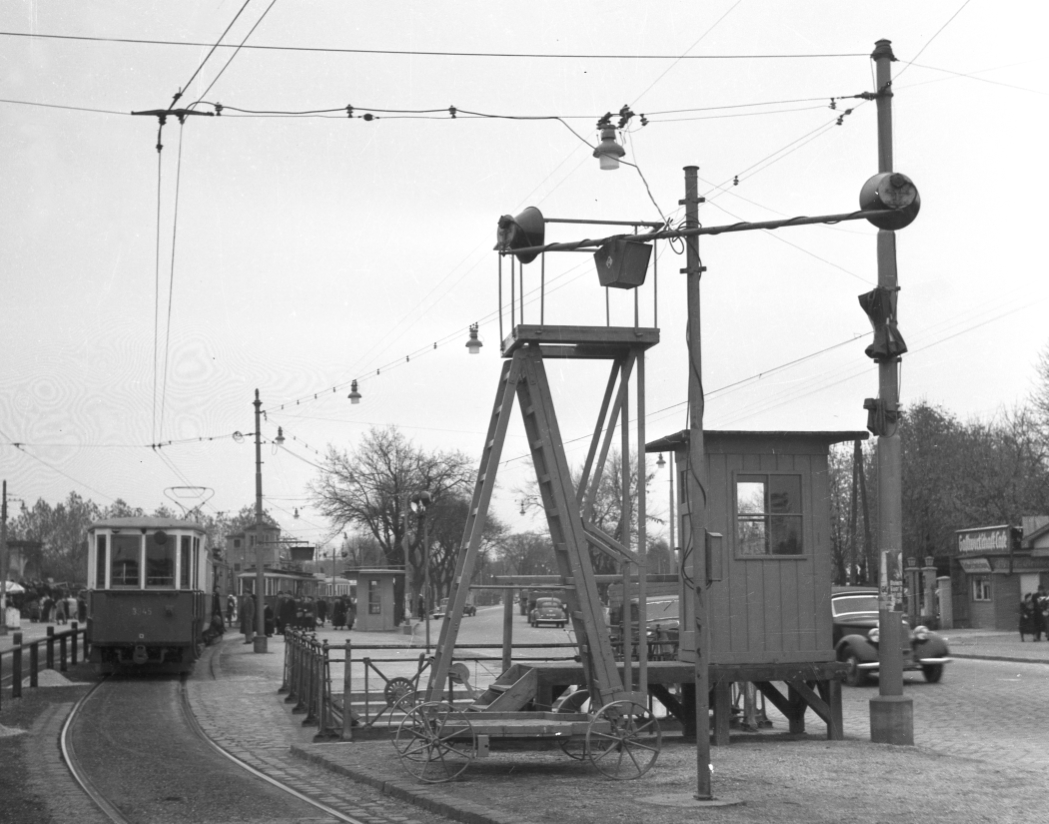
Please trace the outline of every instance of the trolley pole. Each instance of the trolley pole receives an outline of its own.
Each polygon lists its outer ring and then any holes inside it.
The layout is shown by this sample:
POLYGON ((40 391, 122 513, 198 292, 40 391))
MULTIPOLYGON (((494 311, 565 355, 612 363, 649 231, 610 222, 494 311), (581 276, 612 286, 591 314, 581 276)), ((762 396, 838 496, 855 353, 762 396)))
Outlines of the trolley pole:
MULTIPOLYGON (((902 621, 899 587, 902 583, 902 452, 899 434, 899 388, 898 379, 899 357, 890 357, 878 363, 880 419, 885 420, 877 440, 879 513, 878 517, 879 545, 882 560, 879 593, 879 695, 870 700, 871 739, 875 742, 902 745, 914 745, 912 700, 903 695, 902 621)), ((876 65, 876 96, 878 131, 878 172, 893 172, 891 63, 894 59, 890 40, 878 40, 871 56, 876 65)), ((877 241, 878 285, 895 293, 898 289, 895 230, 878 229, 877 241)))
POLYGON ((266 653, 268 644, 265 631, 264 616, 264 593, 265 585, 263 557, 263 510, 261 444, 261 402, 258 389, 256 389, 254 402, 256 483, 255 523, 256 531, 256 549, 255 620, 254 653, 266 653))
MULTIPOLYGON (((688 482, 688 533, 680 535, 683 547, 691 545, 695 632, 695 712, 697 775, 696 799, 702 801, 712 800, 710 765, 709 698, 710 633, 706 587, 706 554, 705 505, 706 475, 703 419, 705 402, 701 378, 702 370, 700 295, 700 281, 703 268, 700 263, 698 234, 686 237, 687 315, 688 357, 689 449, 687 462, 688 482)), ((699 229, 698 206, 702 200, 698 195, 697 166, 686 166, 685 173, 685 231, 699 229)))

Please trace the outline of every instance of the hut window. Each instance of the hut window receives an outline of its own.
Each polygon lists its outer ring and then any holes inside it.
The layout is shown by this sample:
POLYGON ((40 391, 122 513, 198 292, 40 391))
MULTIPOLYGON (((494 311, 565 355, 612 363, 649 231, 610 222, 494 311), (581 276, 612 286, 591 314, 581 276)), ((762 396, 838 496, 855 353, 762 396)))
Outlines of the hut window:
POLYGON ((380 580, 368 580, 368 611, 370 615, 381 615, 382 611, 381 594, 381 587, 380 580))
POLYGON ((801 555, 804 551, 802 534, 801 476, 791 474, 743 474, 736 476, 736 533, 737 553, 742 556, 801 555))
POLYGON ((974 601, 991 601, 991 583, 988 577, 972 577, 972 592, 974 601))

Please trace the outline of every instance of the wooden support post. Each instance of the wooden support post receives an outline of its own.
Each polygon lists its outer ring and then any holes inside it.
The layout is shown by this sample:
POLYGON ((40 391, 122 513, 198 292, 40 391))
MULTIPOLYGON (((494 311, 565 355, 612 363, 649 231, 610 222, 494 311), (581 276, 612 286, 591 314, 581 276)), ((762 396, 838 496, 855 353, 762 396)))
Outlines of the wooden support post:
POLYGON ((20 631, 13 634, 12 659, 12 698, 20 698, 22 693, 22 683, 23 655, 24 651, 22 647, 23 635, 20 631))
POLYGON ((732 681, 718 681, 713 687, 712 691, 714 695, 714 745, 725 746, 729 744, 732 705, 731 696, 732 681))
POLYGON ((506 672, 512 664, 512 642, 513 632, 512 628, 514 616, 513 603, 513 595, 514 591, 512 587, 505 587, 503 591, 503 627, 502 650, 502 672, 506 672))

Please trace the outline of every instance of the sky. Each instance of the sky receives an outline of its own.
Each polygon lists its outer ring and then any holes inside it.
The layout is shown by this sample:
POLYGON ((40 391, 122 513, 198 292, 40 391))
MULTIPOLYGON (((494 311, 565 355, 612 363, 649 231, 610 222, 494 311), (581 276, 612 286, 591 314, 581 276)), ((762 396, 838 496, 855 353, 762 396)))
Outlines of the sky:
MULTIPOLYGON (((901 402, 938 404, 964 420, 990 420, 1023 401, 1036 386, 1049 285, 1041 258, 1047 177, 1043 121, 1049 82, 1043 41, 1049 13, 1039 3, 978 0, 861 3, 735 0, 648 3, 334 2, 12 2, 0 4, 0 273, 0 471, 14 500, 60 502, 71 490, 104 506, 119 498, 152 511, 173 486, 211 489, 204 511, 237 511, 255 500, 252 436, 254 390, 263 400, 264 503, 289 535, 309 541, 339 540, 341 530, 311 506, 308 489, 328 448, 352 449, 371 427, 396 426, 420 448, 480 455, 501 368, 499 337, 510 329, 506 298, 500 327, 497 219, 535 205, 549 218, 680 222, 685 166, 698 165, 704 226, 853 211, 863 182, 877 172, 876 105, 855 96, 872 90, 874 42, 893 41, 894 169, 910 176, 922 195, 922 213, 898 235, 899 327, 909 347, 901 371, 901 402), (631 165, 602 172, 592 154, 598 117, 627 104, 636 115, 618 135, 631 165), (207 115, 167 120, 157 153, 158 117, 130 113, 166 109, 181 88, 179 105, 207 115), (473 322, 485 346, 474 357, 464 347, 473 322), (363 398, 356 406, 346 399, 354 379, 363 398)), ((863 398, 877 395, 877 368, 864 354, 871 330, 856 298, 876 285, 875 228, 856 222, 703 238, 703 371, 708 429, 863 430, 863 398)), ((638 295, 641 326, 659 325, 661 343, 646 354, 648 440, 685 428, 684 257, 665 242, 657 247, 658 298, 650 280, 638 295)), ((604 324, 605 300, 590 254, 549 253, 545 264, 547 324, 604 324)), ((607 364, 550 365, 556 408, 570 463, 581 464, 607 376, 607 364)), ((513 530, 541 528, 535 515, 519 516, 519 491, 532 471, 518 420, 507 437, 493 509, 513 530)), ((538 321, 539 261, 525 268, 525 322, 538 321)), ((550 224, 546 239, 569 241, 608 233, 601 226, 550 224)), ((665 513, 666 475, 649 458, 651 512, 665 513)), ((613 324, 633 323, 632 294, 609 296, 613 324)))

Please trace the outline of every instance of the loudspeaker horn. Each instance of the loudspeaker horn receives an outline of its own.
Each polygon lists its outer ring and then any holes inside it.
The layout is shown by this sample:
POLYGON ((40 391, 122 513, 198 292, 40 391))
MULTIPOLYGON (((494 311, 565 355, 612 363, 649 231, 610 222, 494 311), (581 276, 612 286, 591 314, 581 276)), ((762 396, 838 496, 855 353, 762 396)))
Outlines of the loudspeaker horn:
MULTIPOLYGON (((501 252, 511 252, 517 249, 543 245, 545 236, 545 221, 539 209, 535 207, 528 207, 516 216, 504 215, 498 220, 497 243, 494 249, 501 252)), ((515 255, 522 264, 531 263, 539 254, 533 251, 521 254, 515 252, 515 255)))

